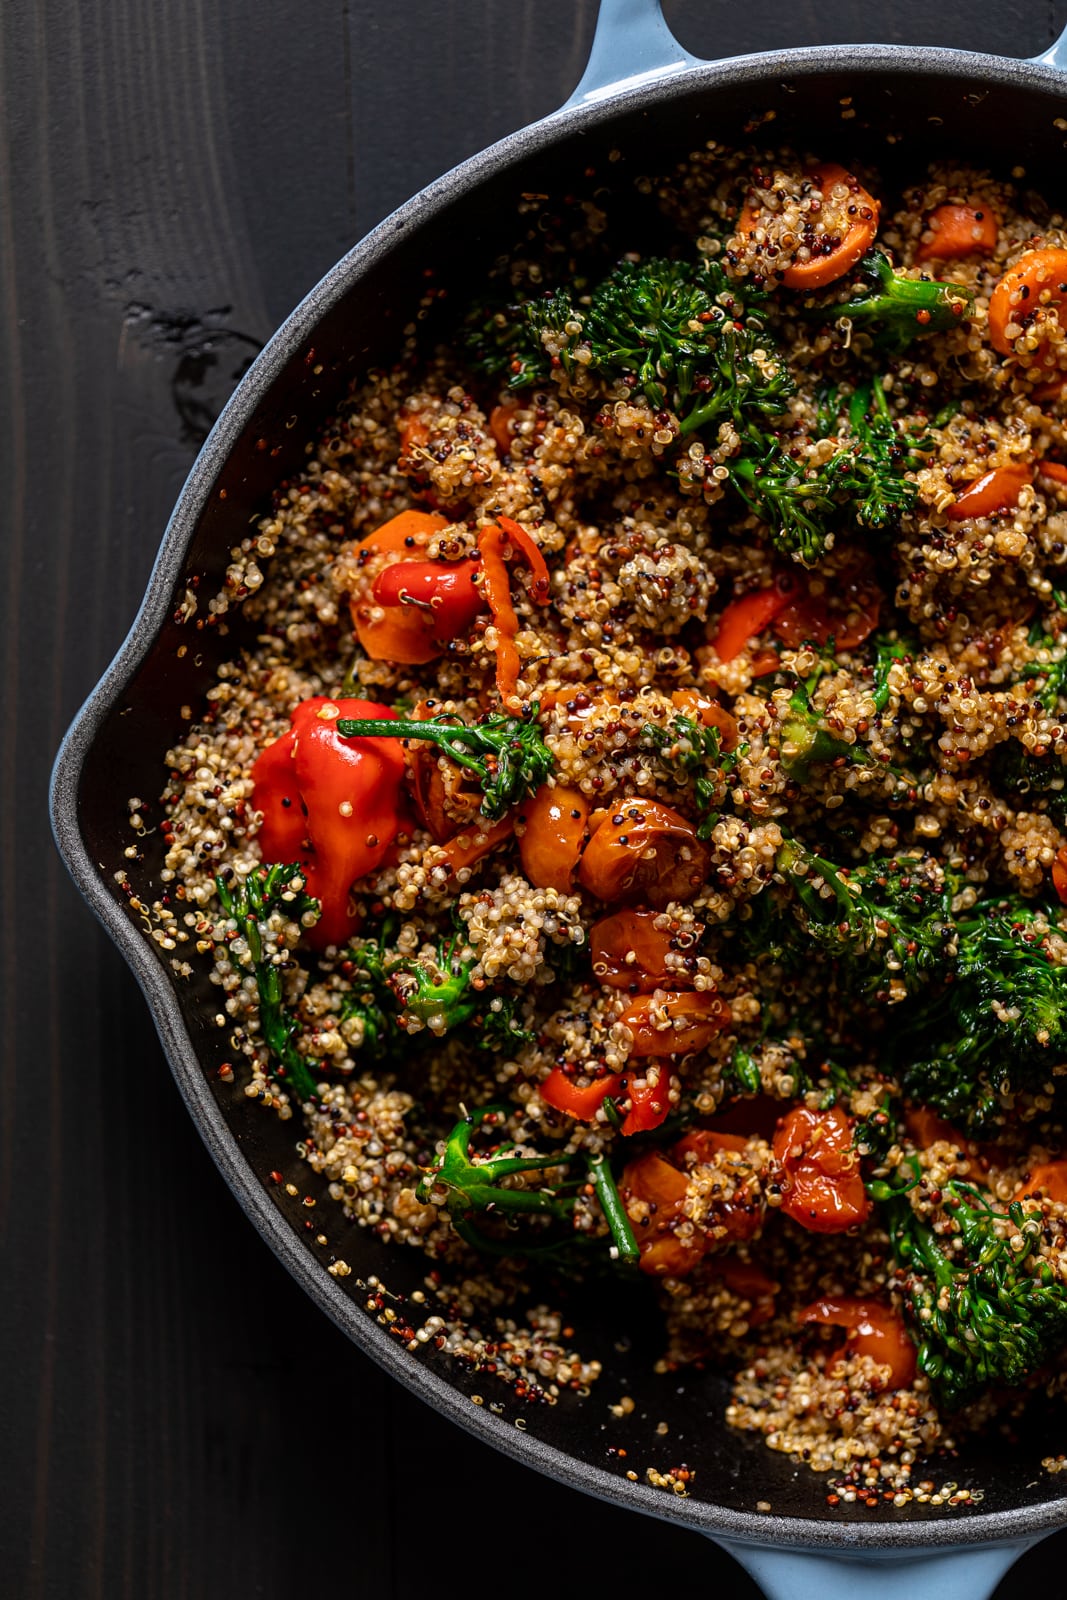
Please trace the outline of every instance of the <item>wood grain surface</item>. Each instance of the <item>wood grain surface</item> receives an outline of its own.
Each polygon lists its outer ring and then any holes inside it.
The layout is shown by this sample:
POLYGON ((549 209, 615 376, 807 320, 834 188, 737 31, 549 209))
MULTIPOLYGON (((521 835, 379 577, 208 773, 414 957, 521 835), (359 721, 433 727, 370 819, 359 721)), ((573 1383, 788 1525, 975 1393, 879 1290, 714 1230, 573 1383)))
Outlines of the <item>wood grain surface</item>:
MULTIPOLYGON (((0 11, 0 403, 3 457, 0 859, 4 990, 0 1018, 0 1234, 3 1238, 0 1594, 24 1600, 276 1600, 295 1595, 453 1596, 469 1574, 496 1573, 509 1600, 576 1593, 594 1578, 602 1595, 697 1585, 740 1598, 756 1592, 729 1560, 697 1535, 633 1520, 496 1458, 387 1382, 306 1301, 251 1230, 213 1168, 179 1100, 135 984, 69 884, 48 840, 45 798, 49 766, 65 726, 131 623, 170 508, 206 428, 260 342, 324 270, 369 226, 449 165, 560 103, 578 78, 593 28, 593 0, 317 0, 6 0, 0 11)), ((1067 15, 1067 2, 771 0, 750 8, 681 0, 667 10, 685 43, 702 55, 870 37, 1025 55, 1046 47, 1067 15)), ((997 1591, 1007 1600, 1051 1580, 1067 1553, 1064 1533, 1024 1560, 997 1591)))

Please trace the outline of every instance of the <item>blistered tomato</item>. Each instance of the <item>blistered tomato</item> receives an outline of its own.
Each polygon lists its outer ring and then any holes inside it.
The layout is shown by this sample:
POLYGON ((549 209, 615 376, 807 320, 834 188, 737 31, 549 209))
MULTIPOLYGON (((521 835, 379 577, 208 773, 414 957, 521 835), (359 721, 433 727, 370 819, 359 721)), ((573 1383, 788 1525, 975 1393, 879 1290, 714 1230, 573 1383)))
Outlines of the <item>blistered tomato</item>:
POLYGON ((867 1220, 872 1205, 865 1189, 858 1156, 853 1147, 853 1127, 847 1115, 836 1106, 822 1111, 811 1111, 801 1105, 780 1121, 771 1147, 782 1168, 781 1211, 811 1232, 840 1232, 867 1220))

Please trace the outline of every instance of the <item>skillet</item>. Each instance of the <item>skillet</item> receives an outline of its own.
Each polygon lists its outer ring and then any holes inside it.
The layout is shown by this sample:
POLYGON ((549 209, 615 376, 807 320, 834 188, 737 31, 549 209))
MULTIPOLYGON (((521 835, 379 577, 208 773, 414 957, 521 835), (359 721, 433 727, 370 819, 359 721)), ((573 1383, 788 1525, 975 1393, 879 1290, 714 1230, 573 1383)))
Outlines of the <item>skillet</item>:
MULTIPOLYGON (((76 719, 57 758, 51 801, 56 840, 76 883, 123 951, 146 995, 183 1095, 213 1156, 252 1221, 316 1302, 370 1355, 440 1411, 506 1452, 578 1489, 705 1532, 732 1550, 772 1595, 838 1594, 856 1588, 861 1563, 863 1592, 888 1597, 935 1584, 944 1595, 987 1595, 1019 1550, 1066 1521, 1067 1503, 1037 1471, 1038 1442, 1011 1452, 979 1442, 951 1467, 952 1479, 986 1490, 981 1507, 947 1513, 916 1505, 872 1513, 847 1505, 827 1519, 822 1481, 722 1426, 724 1383, 703 1374, 654 1379, 655 1327, 611 1297, 570 1307, 578 1348, 604 1354, 603 1396, 631 1393, 636 1409, 612 1428, 609 1442, 637 1466, 667 1464, 655 1428, 667 1422, 672 1452, 696 1471, 690 1496, 677 1500, 605 1463, 604 1407, 565 1398, 555 1408, 521 1413, 431 1349, 410 1355, 366 1308, 368 1278, 376 1276, 401 1298, 418 1286, 424 1264, 399 1259, 357 1229, 333 1238, 329 1250, 354 1266, 348 1280, 327 1273, 328 1256, 307 1244, 300 1204, 269 1176, 278 1171, 308 1193, 308 1173, 294 1157, 292 1132, 249 1105, 216 1075, 227 1051, 209 986, 174 982, 167 954, 148 942, 113 880, 126 863, 125 796, 159 793, 161 754, 181 732, 183 706, 197 705, 234 643, 208 622, 207 598, 219 589, 230 551, 360 371, 392 357, 422 287, 425 262, 443 262, 442 286, 476 280, 507 245, 519 195, 570 188, 588 171, 623 204, 635 176, 714 137, 742 143, 755 118, 774 112, 772 141, 868 155, 880 168, 922 167, 935 151, 996 167, 1005 125, 1013 128, 1012 161, 1052 194, 1064 139, 1053 123, 1066 111, 1067 35, 1034 63, 949 51, 877 46, 809 49, 700 64, 673 40, 654 0, 604 0, 589 67, 562 110, 469 161, 414 198, 334 267, 275 335, 232 398, 198 458, 171 519, 141 612, 117 658, 76 719)), ((149 901, 159 860, 150 846, 131 879, 149 901)))

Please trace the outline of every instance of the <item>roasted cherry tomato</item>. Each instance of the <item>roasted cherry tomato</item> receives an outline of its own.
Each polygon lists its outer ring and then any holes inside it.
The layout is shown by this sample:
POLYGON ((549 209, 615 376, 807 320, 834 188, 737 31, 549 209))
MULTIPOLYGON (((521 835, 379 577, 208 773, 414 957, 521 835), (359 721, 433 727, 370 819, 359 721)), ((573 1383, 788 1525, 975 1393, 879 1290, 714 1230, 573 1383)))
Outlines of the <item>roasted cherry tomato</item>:
POLYGON ((360 569, 349 603, 353 624, 363 650, 372 659, 408 664, 426 664, 442 654, 443 647, 436 637, 430 615, 417 605, 384 604, 374 597, 375 586, 393 563, 432 565, 420 559, 430 541, 448 523, 446 518, 435 513, 406 510, 348 548, 350 559, 360 569))
POLYGON ((685 688, 673 691, 671 696, 672 704, 684 715, 704 727, 717 729, 719 734, 719 748, 725 753, 730 753, 736 748, 738 741, 738 728, 736 720, 729 711, 709 696, 694 688, 685 688))
POLYGON ((291 714, 291 731, 262 753, 253 767, 253 803, 264 819, 257 839, 266 862, 301 860, 309 892, 322 902, 321 920, 307 933, 308 942, 317 947, 345 943, 358 926, 348 904, 351 884, 383 865, 404 822, 401 795, 405 759, 399 740, 387 738, 342 739, 335 730, 339 718, 395 719, 389 708, 359 699, 316 697, 300 703, 291 714), (302 818, 299 831, 293 816, 302 818))
POLYGON ((847 567, 826 582, 822 593, 803 592, 780 612, 773 624, 773 632, 790 649, 810 642, 820 648, 832 638, 838 650, 852 650, 865 641, 878 625, 883 595, 883 589, 862 562, 847 567))
POLYGON ((892 1390, 908 1388, 916 1377, 916 1349, 900 1316, 887 1304, 871 1299, 842 1296, 824 1296, 797 1313, 800 1323, 830 1325, 847 1330, 847 1337, 842 1348, 828 1363, 828 1368, 844 1357, 855 1354, 869 1357, 888 1371, 887 1387, 892 1390))
POLYGON ((1020 464, 992 470, 970 483, 947 510, 946 514, 950 522, 988 516, 1009 509, 1016 504, 1024 486, 1032 482, 1033 472, 1031 468, 1020 464))
POLYGON ((1042 305, 1053 310, 1060 323, 1067 322, 1067 250, 1057 247, 1044 247, 1026 252, 1000 279, 990 297, 988 315, 990 342, 1000 354, 1013 354, 1014 342, 1007 331, 1012 325, 1024 330, 1042 305))
MULTIPOLYGON (((708 1209, 708 1226, 716 1243, 716 1230, 724 1230, 730 1240, 749 1240, 761 1231, 765 1212, 765 1202, 761 1184, 754 1173, 741 1176, 732 1196, 715 1201, 708 1209)), ((743 1156, 749 1140, 743 1135, 722 1132, 709 1128, 691 1129, 672 1147, 671 1156, 684 1170, 714 1164, 721 1154, 743 1156)))
POLYGON ((708 846, 698 839, 693 825, 679 813, 657 801, 640 797, 621 801, 595 831, 580 861, 579 882, 591 893, 610 904, 628 898, 642 898, 658 909, 673 902, 691 899, 706 880, 711 858, 708 846))
POLYGON ((599 920, 590 930, 590 952, 593 974, 603 985, 637 994, 651 994, 655 989, 669 987, 673 989, 690 986, 682 967, 668 963, 668 957, 675 953, 676 939, 668 927, 656 926, 664 919, 662 914, 649 909, 631 909, 618 912, 599 920))
POLYGON ((680 1239, 673 1229, 683 1214, 688 1185, 686 1176, 660 1154, 654 1151, 640 1157, 625 1168, 620 1179, 620 1194, 630 1214, 640 1251, 640 1270, 655 1276, 684 1276, 691 1272, 706 1252, 708 1240, 700 1229, 691 1229, 680 1239), (644 1203, 632 1207, 632 1201, 644 1203))
POLYGON ((756 1327, 772 1319, 775 1313, 775 1298, 779 1285, 757 1265, 728 1256, 724 1259, 715 1261, 715 1270, 730 1291, 748 1301, 751 1306, 746 1318, 750 1327, 756 1327))
MULTIPOLYGON (((828 209, 827 199, 835 188, 844 187, 849 191, 845 208, 847 219, 839 232, 825 232, 811 247, 807 258, 800 260, 794 258, 780 276, 786 287, 802 290, 814 290, 834 282, 859 262, 875 238, 879 215, 879 204, 850 173, 837 164, 822 163, 807 174, 811 184, 823 195, 823 210, 828 209)), ((752 233, 762 220, 758 192, 754 198, 746 202, 738 222, 738 233, 752 233)))
POLYGON ((661 1057, 692 1053, 706 1047, 716 1035, 731 1023, 730 1006, 715 994, 707 991, 675 993, 657 993, 641 996, 631 1002, 618 1019, 632 1034, 631 1057, 661 1057))
POLYGON ((794 574, 784 574, 769 587, 747 593, 736 598, 723 611, 712 643, 721 661, 728 662, 741 654, 751 640, 757 638, 799 595, 800 585, 794 574))
POLYGON ((669 1096, 671 1076, 667 1062, 649 1060, 646 1076, 641 1076, 637 1070, 630 1068, 619 1078, 619 1093, 629 1097, 630 1109, 623 1121, 620 1132, 625 1137, 654 1130, 665 1120, 670 1108, 669 1096))
POLYGON ((774 1135, 772 1150, 782 1169, 782 1212, 810 1231, 827 1233, 843 1231, 867 1220, 871 1208, 862 1177, 858 1155, 852 1147, 853 1131, 849 1117, 836 1106, 818 1112, 799 1106, 782 1119, 774 1135))
POLYGON ((524 875, 535 888, 554 888, 561 894, 571 894, 576 869, 587 837, 589 802, 579 789, 544 784, 522 802, 518 811, 519 822, 524 825, 519 835, 519 849, 524 875))

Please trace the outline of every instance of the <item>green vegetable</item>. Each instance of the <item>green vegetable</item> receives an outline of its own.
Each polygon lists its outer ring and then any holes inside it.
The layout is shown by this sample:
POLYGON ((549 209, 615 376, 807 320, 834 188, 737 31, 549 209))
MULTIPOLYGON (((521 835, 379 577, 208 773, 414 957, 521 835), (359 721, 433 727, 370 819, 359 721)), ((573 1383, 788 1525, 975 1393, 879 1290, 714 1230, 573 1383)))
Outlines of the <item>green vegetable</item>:
MULTIPOLYGON (((1047 711, 1055 712, 1062 697, 1067 694, 1067 652, 1060 659, 1046 663, 1032 662, 1021 669, 1016 683, 1021 684, 1036 680, 1038 687, 1032 698, 1047 711)), ((1054 640, 1041 640, 1048 647, 1054 647, 1054 640)))
POLYGON ((731 758, 722 758, 720 746, 720 730, 715 727, 708 727, 684 715, 677 715, 666 729, 646 722, 642 734, 657 750, 664 763, 678 774, 681 781, 692 784, 695 809, 700 819, 696 835, 701 839, 709 839, 717 817, 716 807, 721 801, 724 772, 732 762, 731 758))
POLYGON ((870 288, 848 301, 830 300, 807 311, 809 318, 825 321, 847 318, 851 323, 870 324, 878 347, 897 351, 905 349, 917 336, 944 331, 960 324, 970 313, 974 297, 971 291, 955 284, 922 279, 915 280, 894 271, 889 260, 880 249, 869 251, 858 265, 857 274, 870 288))
POLYGON ((319 901, 306 893, 303 875, 299 864, 258 866, 243 880, 216 875, 216 888, 224 910, 248 946, 249 960, 237 959, 231 943, 226 950, 233 965, 254 976, 258 993, 260 1029, 270 1057, 270 1073, 302 1102, 317 1097, 317 1083, 308 1060, 298 1051, 295 1041, 301 1030, 299 1021, 285 1006, 283 995, 283 972, 290 964, 288 951, 266 925, 277 915, 297 924, 320 913, 319 901), (267 953, 273 941, 276 953, 267 953))
POLYGON ((1042 1366, 1067 1337, 1067 1286, 1056 1282, 1051 1268, 1034 1255, 1041 1231, 1040 1219, 1028 1218, 1021 1204, 1013 1201, 1003 1212, 995 1210, 986 1196, 961 1180, 951 1180, 942 1187, 939 1206, 945 1221, 936 1225, 917 1214, 908 1196, 919 1180, 917 1163, 912 1163, 912 1181, 873 1182, 868 1190, 880 1205, 898 1266, 898 1280, 918 1350, 918 1367, 931 1381, 945 1405, 954 1408, 993 1386, 1016 1386, 1042 1366))
POLYGON ((920 1008, 893 1042, 901 1063, 905 1092, 975 1134, 993 1130, 1002 1118, 1001 1094, 1043 1091, 1053 1069, 1067 1057, 1067 970, 1050 958, 1043 925, 1036 925, 1033 909, 1016 902, 1003 909, 995 905, 957 925, 958 948, 948 988, 920 1008))
POLYGON ((479 1025, 478 1042, 489 1048, 515 1048, 532 1037, 514 1020, 519 998, 483 987, 476 988, 471 977, 478 959, 459 933, 440 940, 435 955, 404 954, 388 947, 393 928, 386 922, 379 940, 351 943, 346 954, 352 969, 342 1011, 343 1018, 359 1017, 364 1022, 364 1044, 382 1048, 394 1047, 404 1034, 414 1035, 426 1029, 438 1037, 476 1019, 479 1025))
POLYGON ((730 463, 730 481, 747 505, 766 524, 776 548, 806 566, 814 566, 829 548, 835 528, 846 521, 876 532, 898 525, 901 516, 916 506, 917 487, 903 474, 917 463, 923 442, 901 437, 892 418, 880 380, 857 389, 848 408, 846 441, 819 467, 804 466, 773 436, 745 442, 741 456, 730 463))
POLYGON ((510 808, 542 784, 554 769, 554 758, 542 738, 534 704, 527 719, 494 713, 478 724, 447 723, 441 720, 421 721, 377 719, 339 719, 335 726, 341 737, 393 737, 419 740, 437 745, 451 760, 477 777, 483 790, 481 812, 490 822, 499 819, 510 808))
POLYGON ((462 1119, 452 1130, 435 1165, 426 1171, 416 1191, 419 1201, 427 1204, 443 1189, 446 1207, 456 1233, 475 1249, 495 1255, 523 1255, 534 1258, 559 1252, 561 1248, 581 1241, 573 1232, 561 1240, 534 1240, 533 1244, 515 1243, 484 1230, 486 1218, 514 1224, 523 1217, 538 1216, 555 1222, 573 1223, 578 1188, 591 1182, 607 1223, 616 1260, 635 1262, 640 1253, 607 1160, 584 1153, 518 1157, 508 1153, 516 1147, 510 1140, 498 1145, 489 1155, 478 1157, 470 1152, 472 1134, 487 1123, 507 1121, 508 1109, 489 1105, 462 1119), (575 1171, 579 1174, 553 1186, 530 1188, 509 1186, 507 1180, 519 1174, 575 1171))
POLYGON ((956 934, 950 906, 957 887, 955 880, 933 857, 907 854, 872 860, 853 870, 840 869, 790 838, 777 850, 776 867, 794 890, 793 909, 798 925, 811 945, 842 965, 851 992, 872 999, 892 998, 892 989, 901 983, 910 994, 921 990, 950 970, 956 934))
POLYGON ((468 343, 482 371, 507 378, 511 388, 524 388, 562 371, 568 378, 590 373, 610 388, 624 385, 656 409, 673 411, 684 435, 729 418, 740 428, 750 420, 781 415, 795 386, 755 299, 742 296, 718 263, 652 259, 622 262, 587 294, 561 289, 494 314, 476 313, 468 343))
POLYGON ((874 668, 873 698, 876 712, 880 714, 886 709, 890 694, 890 685, 889 681, 891 669, 896 662, 915 657, 919 652, 919 647, 913 642, 906 639, 891 640, 879 637, 875 642, 876 658, 874 668))
POLYGON ((787 712, 779 727, 779 748, 782 765, 789 776, 801 783, 807 782, 813 764, 843 759, 851 765, 871 765, 872 759, 862 744, 848 741, 832 732, 826 725, 825 718, 812 704, 812 694, 824 669, 821 663, 814 673, 805 680, 798 680, 789 702, 787 712))

